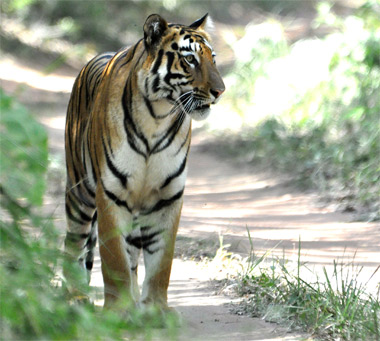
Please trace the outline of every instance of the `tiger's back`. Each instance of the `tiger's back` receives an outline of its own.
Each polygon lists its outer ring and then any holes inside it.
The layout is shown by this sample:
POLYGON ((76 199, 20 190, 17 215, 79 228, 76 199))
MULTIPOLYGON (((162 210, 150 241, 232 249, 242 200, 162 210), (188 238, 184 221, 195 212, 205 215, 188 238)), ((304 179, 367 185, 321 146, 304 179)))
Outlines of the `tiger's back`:
POLYGON ((83 156, 83 140, 86 134, 85 133, 98 89, 102 79, 103 72, 109 60, 113 57, 114 53, 105 53, 94 58, 82 69, 75 81, 67 111, 65 134, 65 144, 67 173, 67 188, 77 187, 74 189, 65 193, 68 194, 76 192, 78 196, 83 195, 87 191, 89 195, 86 195, 86 199, 94 205, 94 193, 88 185, 86 178, 86 172, 82 164, 83 156))
POLYGON ((116 307, 123 297, 144 305, 151 304, 158 305, 162 310, 167 310, 167 295, 175 238, 179 222, 186 176, 186 165, 191 136, 191 118, 202 119, 206 117, 210 107, 224 90, 224 85, 214 64, 214 54, 204 29, 208 15, 189 26, 169 25, 159 15, 151 15, 144 24, 144 38, 128 49, 124 49, 115 54, 104 54, 96 57, 83 68, 75 83, 69 105, 66 126, 66 144, 67 176, 66 209, 68 228, 65 244, 66 251, 90 272, 93 262, 93 251, 96 241, 96 221, 98 225, 103 278, 105 286, 105 307, 116 307), (146 271, 141 297, 137 282, 138 259, 142 249, 146 271))

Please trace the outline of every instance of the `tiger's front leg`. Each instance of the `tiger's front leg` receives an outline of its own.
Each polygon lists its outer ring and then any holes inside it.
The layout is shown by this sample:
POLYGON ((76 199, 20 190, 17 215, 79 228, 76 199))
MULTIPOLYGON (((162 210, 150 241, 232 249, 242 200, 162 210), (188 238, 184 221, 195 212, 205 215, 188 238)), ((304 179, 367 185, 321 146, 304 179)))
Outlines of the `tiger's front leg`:
POLYGON ((136 266, 131 259, 127 252, 125 237, 133 228, 132 218, 122 201, 115 201, 115 198, 109 198, 109 194, 102 186, 98 186, 96 196, 96 201, 98 212, 98 223, 99 245, 101 260, 101 266, 104 284, 104 308, 120 311, 128 310, 128 305, 134 306, 138 297, 137 279, 133 271, 136 266))
POLYGON ((170 206, 163 209, 159 212, 151 213, 143 219, 146 224, 141 223, 141 236, 145 268, 145 277, 142 289, 142 293, 140 302, 143 307, 152 305, 158 307, 164 312, 169 310, 167 302, 167 293, 169 282, 174 251, 175 241, 179 223, 182 206, 182 197, 170 206))

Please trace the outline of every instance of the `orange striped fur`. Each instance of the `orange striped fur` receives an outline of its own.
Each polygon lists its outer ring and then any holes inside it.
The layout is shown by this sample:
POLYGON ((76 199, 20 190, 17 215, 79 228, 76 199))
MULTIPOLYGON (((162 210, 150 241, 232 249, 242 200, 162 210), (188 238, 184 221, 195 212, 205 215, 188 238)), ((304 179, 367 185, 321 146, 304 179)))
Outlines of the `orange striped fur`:
MULTIPOLYGON (((124 297, 142 306, 155 305, 166 311, 167 307, 167 293, 176 236, 179 222, 186 176, 186 165, 191 139, 191 119, 203 119, 207 117, 211 105, 217 102, 225 87, 215 64, 215 55, 205 29, 208 19, 207 15, 188 26, 169 24, 158 15, 150 15, 144 25, 144 37, 135 44, 116 53, 105 53, 94 58, 83 68, 75 82, 68 107, 65 138, 67 173, 66 203, 67 231, 64 248, 74 262, 78 261, 89 276, 94 261, 94 250, 98 233, 105 291, 105 307, 116 308, 124 297), (138 257, 143 251, 146 273, 141 295, 137 283, 138 257)), ((70 274, 66 271, 65 275, 70 283, 70 274)))

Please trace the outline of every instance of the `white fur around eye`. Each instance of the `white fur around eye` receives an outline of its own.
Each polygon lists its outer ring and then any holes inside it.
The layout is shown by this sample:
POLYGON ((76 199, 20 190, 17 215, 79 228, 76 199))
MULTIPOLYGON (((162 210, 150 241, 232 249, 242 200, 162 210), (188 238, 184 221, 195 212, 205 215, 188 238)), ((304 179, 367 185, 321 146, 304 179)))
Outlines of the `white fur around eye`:
POLYGON ((198 65, 199 65, 199 61, 197 56, 193 54, 189 53, 185 55, 183 55, 186 62, 189 65, 193 68, 198 65))

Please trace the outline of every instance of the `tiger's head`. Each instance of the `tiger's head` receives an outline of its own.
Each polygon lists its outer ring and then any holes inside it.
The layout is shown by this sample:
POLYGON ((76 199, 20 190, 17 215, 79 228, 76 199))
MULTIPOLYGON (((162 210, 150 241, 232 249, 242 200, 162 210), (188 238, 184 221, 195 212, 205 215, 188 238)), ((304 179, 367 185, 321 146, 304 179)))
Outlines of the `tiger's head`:
POLYGON ((209 20, 208 14, 188 26, 167 23, 161 16, 154 14, 148 17, 144 25, 144 43, 147 53, 147 57, 139 74, 139 81, 140 89, 151 102, 163 100, 172 104, 172 112, 179 110, 188 114, 195 120, 201 120, 206 118, 210 111, 210 105, 216 103, 225 89, 224 83, 216 66, 215 59, 215 53, 210 43, 210 38, 206 31, 209 20))

